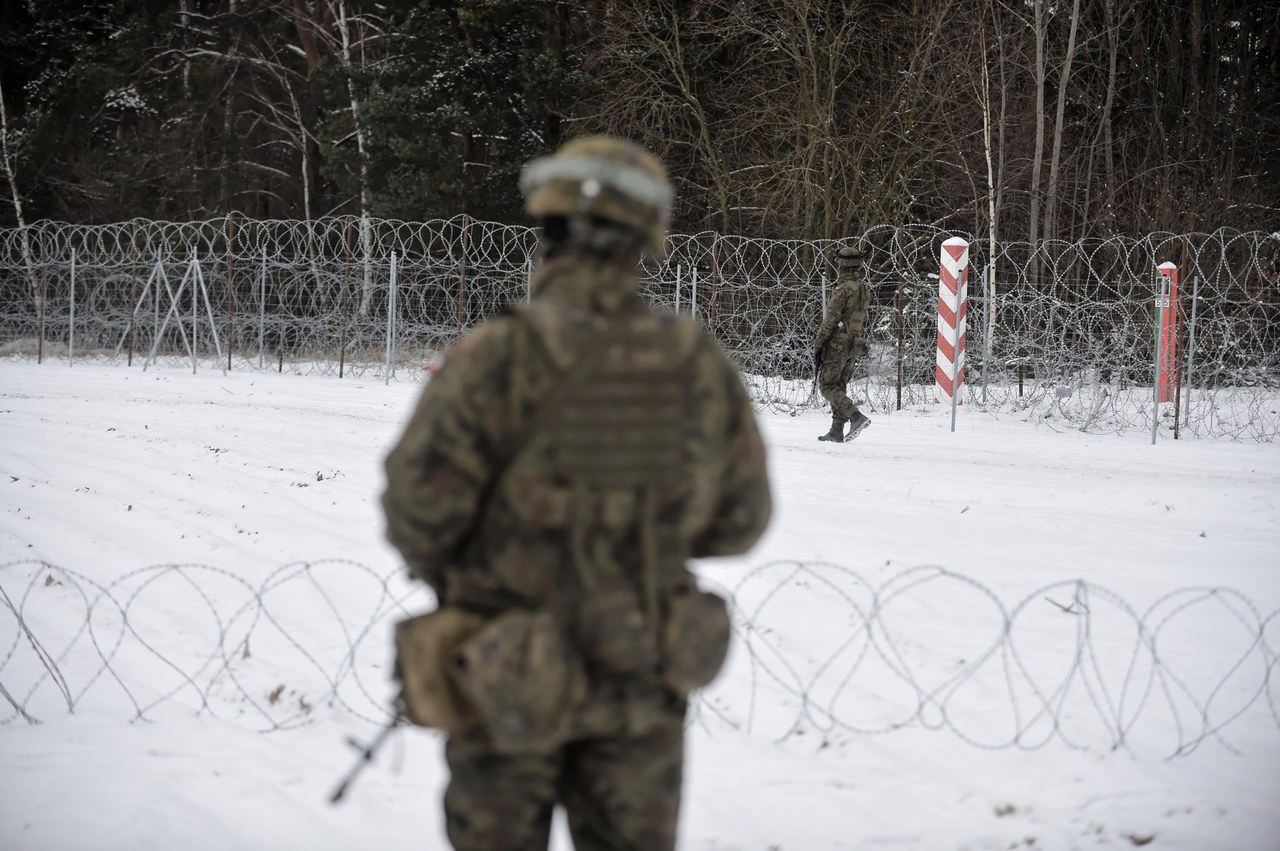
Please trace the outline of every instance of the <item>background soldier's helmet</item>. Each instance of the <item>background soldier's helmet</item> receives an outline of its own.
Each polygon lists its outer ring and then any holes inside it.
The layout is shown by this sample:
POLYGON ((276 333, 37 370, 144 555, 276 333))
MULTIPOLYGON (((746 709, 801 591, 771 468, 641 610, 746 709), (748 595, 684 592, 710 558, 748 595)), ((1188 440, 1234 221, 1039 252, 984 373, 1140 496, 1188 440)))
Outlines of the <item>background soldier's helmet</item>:
POLYGON ((520 186, 526 200, 526 211, 535 218, 558 216, 587 219, 602 218, 626 227, 643 236, 650 251, 657 257, 665 256, 666 233, 671 211, 673 191, 664 168, 657 158, 631 142, 609 136, 590 136, 568 142, 552 155, 532 160, 522 171, 520 186))
POLYGON ((840 268, 850 268, 858 266, 867 259, 867 251, 859 245, 840 245, 832 252, 832 258, 835 265, 840 268))

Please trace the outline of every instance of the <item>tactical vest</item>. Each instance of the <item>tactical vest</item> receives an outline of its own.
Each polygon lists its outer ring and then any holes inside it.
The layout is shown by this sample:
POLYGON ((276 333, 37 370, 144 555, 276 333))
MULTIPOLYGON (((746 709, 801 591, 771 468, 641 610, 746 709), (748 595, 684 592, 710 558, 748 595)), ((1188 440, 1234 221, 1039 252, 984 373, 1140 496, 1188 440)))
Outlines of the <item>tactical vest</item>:
POLYGON ((543 479, 556 497, 548 501, 554 507, 538 520, 561 546, 564 557, 550 603, 560 614, 593 679, 661 679, 681 697, 711 680, 724 660, 730 631, 724 600, 698 590, 685 566, 688 544, 680 536, 680 522, 698 495, 700 413, 708 402, 696 396, 690 378, 703 336, 695 324, 642 309, 606 317, 546 300, 518 308, 517 321, 527 322, 533 341, 552 365, 555 378, 525 428, 503 477, 524 475, 527 482, 543 479))
POLYGON ((690 425, 703 401, 692 397, 688 372, 699 339, 693 327, 662 315, 640 312, 605 318, 566 306, 543 302, 530 305, 520 311, 558 374, 555 388, 543 402, 529 429, 544 439, 529 440, 514 463, 536 466, 568 493, 563 521, 572 576, 559 576, 562 584, 576 584, 586 596, 616 596, 628 585, 643 596, 646 620, 656 620, 660 587, 683 577, 683 554, 657 517, 659 496, 679 491, 692 462, 689 443, 697 438, 690 425), (622 542, 639 548, 637 553, 611 555, 592 550, 622 542), (622 562, 640 567, 639 575, 621 576, 612 572, 622 562))

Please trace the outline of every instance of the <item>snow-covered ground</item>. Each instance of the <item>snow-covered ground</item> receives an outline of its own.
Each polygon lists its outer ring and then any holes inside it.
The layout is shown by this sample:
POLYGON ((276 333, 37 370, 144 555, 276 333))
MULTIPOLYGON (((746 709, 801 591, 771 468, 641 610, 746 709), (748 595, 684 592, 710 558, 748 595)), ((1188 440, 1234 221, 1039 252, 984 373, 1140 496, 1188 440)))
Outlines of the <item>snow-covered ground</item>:
MULTIPOLYGON (((734 592, 739 633, 726 670, 692 712, 680 848, 706 850, 1082 848, 1280 849, 1280 445, 1170 440, 1141 433, 1095 437, 962 410, 954 434, 946 410, 883 412, 853 445, 818 443, 825 416, 761 414, 774 480, 776 515, 764 541, 746 557, 697 565, 705 582, 734 592)), ((378 513, 382 460, 420 389, 376 380, 0 362, 0 812, 0 847, 18 849, 244 849, 443 848, 441 739, 420 729, 397 733, 337 808, 326 799, 357 757, 344 739, 370 740, 387 691, 388 629, 400 609, 425 609, 431 597, 402 580, 378 513)), ((559 826, 552 846, 570 847, 559 826)))

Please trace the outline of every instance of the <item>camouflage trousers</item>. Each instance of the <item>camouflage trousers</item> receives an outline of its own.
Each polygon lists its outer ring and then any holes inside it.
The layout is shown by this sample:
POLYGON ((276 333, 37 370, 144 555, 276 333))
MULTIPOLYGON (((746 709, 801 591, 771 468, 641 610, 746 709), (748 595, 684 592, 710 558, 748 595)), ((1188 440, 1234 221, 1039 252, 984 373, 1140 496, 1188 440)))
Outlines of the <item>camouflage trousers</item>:
POLYGON ((683 713, 641 735, 577 739, 548 755, 502 755, 494 752, 481 732, 451 736, 446 746, 446 758, 451 774, 444 801, 448 837, 456 851, 545 851, 548 846, 553 809, 563 806, 576 851, 670 851, 674 848, 683 770, 683 713))
POLYGON ((847 394, 847 387, 852 377, 855 360, 855 355, 836 346, 828 346, 825 352, 818 378, 819 393, 831 406, 833 417, 846 421, 851 420, 857 411, 857 406, 847 394))

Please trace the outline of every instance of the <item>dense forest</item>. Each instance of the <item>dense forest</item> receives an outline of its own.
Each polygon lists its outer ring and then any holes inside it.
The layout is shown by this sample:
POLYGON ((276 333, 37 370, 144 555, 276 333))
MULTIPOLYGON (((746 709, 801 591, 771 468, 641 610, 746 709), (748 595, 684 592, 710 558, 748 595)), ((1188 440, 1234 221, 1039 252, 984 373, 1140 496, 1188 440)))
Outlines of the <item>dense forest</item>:
POLYGON ((883 223, 930 223, 1010 240, 1075 239, 1155 231, 1276 230, 1280 221, 1280 3, 1268 0, 339 0, 0 0, 0 227, 49 219, 77 222, 207 219, 235 211, 260 219, 354 215, 419 220, 463 214, 494 221, 523 222, 515 179, 522 163, 573 136, 606 131, 630 137, 662 155, 679 191, 674 229, 786 238, 831 238, 883 223))

